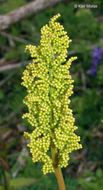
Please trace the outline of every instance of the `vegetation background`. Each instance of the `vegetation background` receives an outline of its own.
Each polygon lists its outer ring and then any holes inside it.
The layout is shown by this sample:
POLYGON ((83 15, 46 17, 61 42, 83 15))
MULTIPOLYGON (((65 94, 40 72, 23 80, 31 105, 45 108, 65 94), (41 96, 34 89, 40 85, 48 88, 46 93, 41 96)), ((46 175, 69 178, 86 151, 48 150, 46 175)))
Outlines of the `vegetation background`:
MULTIPOLYGON (((68 51, 68 57, 77 56, 78 60, 71 65, 71 74, 74 81, 74 93, 71 98, 71 108, 73 109, 76 120, 76 124, 78 128, 77 134, 81 136, 81 142, 83 146, 83 149, 79 151, 75 151, 71 156, 68 167, 63 170, 67 190, 103 190, 103 1, 101 0, 82 0, 74 1, 66 1, 59 3, 55 6, 44 10, 37 13, 12 25, 7 29, 3 31, 0 31, 0 113, 0 186, 0 190, 9 190, 13 189, 24 190, 50 190, 57 189, 57 185, 55 177, 53 174, 43 175, 41 171, 41 164, 32 164, 31 156, 26 146, 26 141, 23 136, 23 132, 27 130, 32 130, 26 121, 21 119, 22 114, 27 110, 26 106, 21 102, 26 94, 26 90, 21 85, 21 77, 26 65, 30 59, 29 54, 24 53, 25 46, 28 44, 38 45, 40 38, 40 30, 43 25, 47 24, 50 18, 57 13, 61 14, 59 21, 63 25, 69 36, 72 42, 68 51), (11 67, 15 64, 18 67, 11 67), (92 8, 87 8, 90 4, 92 8), (7 68, 10 64, 10 69, 7 68)), ((7 13, 32 1, 30 0, 0 0, 0 16, 7 13)))

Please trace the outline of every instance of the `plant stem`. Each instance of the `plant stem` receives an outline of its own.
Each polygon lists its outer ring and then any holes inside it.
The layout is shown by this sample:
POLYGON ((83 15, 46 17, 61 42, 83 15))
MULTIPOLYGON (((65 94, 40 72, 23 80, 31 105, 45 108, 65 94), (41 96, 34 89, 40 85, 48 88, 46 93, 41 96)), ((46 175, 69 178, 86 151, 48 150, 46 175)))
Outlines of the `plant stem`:
POLYGON ((55 174, 57 181, 59 189, 60 190, 66 190, 65 187, 65 185, 63 177, 61 168, 58 168, 58 153, 56 148, 52 142, 51 149, 52 157, 53 161, 53 165, 55 173, 55 174))
POLYGON ((4 190, 9 190, 8 183, 5 172, 4 168, 2 166, 2 171, 4 184, 4 190))

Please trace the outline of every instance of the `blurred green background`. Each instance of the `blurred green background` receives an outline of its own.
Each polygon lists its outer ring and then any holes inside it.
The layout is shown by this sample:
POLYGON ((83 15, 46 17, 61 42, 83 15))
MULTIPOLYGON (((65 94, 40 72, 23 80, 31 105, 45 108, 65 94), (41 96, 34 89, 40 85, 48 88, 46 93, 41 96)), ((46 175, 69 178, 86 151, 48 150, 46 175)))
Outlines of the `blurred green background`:
MULTIPOLYGON (((28 62, 30 59, 29 55, 24 53, 25 46, 28 44, 38 45, 40 40, 40 30, 43 25, 47 24, 50 18, 57 13, 61 14, 59 21, 64 27, 72 41, 68 50, 68 58, 72 56, 77 56, 78 60, 72 63, 71 69, 70 69, 72 77, 74 80, 74 93, 71 98, 71 107, 73 110, 76 120, 76 124, 78 127, 77 133, 81 136, 81 143, 83 146, 83 150, 72 152, 68 167, 62 170, 63 172, 67 190, 103 190, 103 53, 103 0, 82 1, 65 1, 54 6, 39 12, 10 26, 9 28, 1 32, 0 33, 0 113, 0 181, 0 190, 4 189, 7 190, 15 189, 22 190, 50 190, 57 189, 57 183, 54 175, 50 174, 43 176, 41 169, 41 164, 33 164, 28 150, 26 146, 26 141, 23 136, 23 132, 28 129, 31 130, 31 128, 27 122, 21 119, 22 114, 27 110, 26 106, 22 104, 23 99, 26 94, 26 89, 21 86, 21 77, 25 67, 22 63, 28 62), (17 68, 6 69, 8 65, 18 64, 17 68), (98 6, 97 7, 88 9, 86 6, 89 4, 98 6), (8 181, 7 187, 3 185, 4 181, 8 181), (85 5, 84 9, 79 5, 85 5), (4 71, 1 71, 3 67, 4 71)), ((6 14, 13 10, 30 2, 32 0, 2 0, 0 3, 0 15, 6 14)))

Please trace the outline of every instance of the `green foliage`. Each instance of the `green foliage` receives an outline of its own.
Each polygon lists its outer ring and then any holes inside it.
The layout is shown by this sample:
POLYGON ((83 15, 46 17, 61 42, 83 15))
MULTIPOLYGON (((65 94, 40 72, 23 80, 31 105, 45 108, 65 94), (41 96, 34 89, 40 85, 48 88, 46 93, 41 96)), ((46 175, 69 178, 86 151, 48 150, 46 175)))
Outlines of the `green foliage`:
POLYGON ((19 0, 15 1, 15 0, 14 1, 10 0, 5 0, 7 1, 2 2, 2 6, 0 8, 0 13, 3 14, 7 13, 14 10, 15 9, 26 4, 27 0, 21 0, 23 1, 19 0))
POLYGON ((95 174, 92 172, 87 172, 85 173, 85 177, 84 178, 80 178, 79 181, 79 182, 81 186, 81 188, 82 186, 84 190, 99 190, 97 189, 102 190, 103 188, 103 171, 99 168, 97 169, 95 174))
POLYGON ((77 115, 78 120, 79 120, 78 122, 81 127, 83 127, 84 131, 85 130, 89 129, 87 127, 88 125, 90 131, 95 124, 96 126, 96 122, 100 120, 100 115, 99 111, 97 114, 97 110, 100 102, 99 103, 100 99, 100 98, 96 90, 92 90, 92 92, 89 88, 86 92, 85 91, 81 97, 77 97, 77 96, 73 98, 72 106, 74 107, 74 111, 77 115), (88 100, 88 105, 87 103, 88 100), (95 117, 95 121, 94 119, 95 117))
POLYGON ((93 41, 98 39, 100 34, 100 27, 98 23, 96 21, 91 11, 86 9, 82 10, 84 9, 80 9, 76 14, 76 34, 74 34, 78 36, 76 37, 81 40, 83 39, 84 40, 88 40, 93 41), (82 28, 82 32, 81 30, 82 28))
POLYGON ((10 188, 15 189, 24 188, 22 187, 28 186, 35 183, 36 182, 40 181, 32 178, 26 178, 22 177, 20 178, 16 178, 11 180, 10 183, 10 188))
MULTIPOLYGON (((21 190, 46 190, 44 189, 49 190, 56 189, 58 188, 57 185, 56 179, 54 175, 52 174, 47 174, 46 176, 42 175, 40 163, 39 165, 38 163, 34 165, 31 158, 28 158, 27 161, 26 168, 25 166, 23 173, 22 171, 20 175, 19 173, 19 176, 23 176, 26 177, 31 176, 32 178, 34 177, 35 179, 39 179, 40 177, 40 181, 36 183, 35 183, 32 185, 31 186, 20 189, 21 190)), ((70 177, 66 176, 65 179, 66 188, 72 190, 78 190, 78 184, 76 180, 70 177)))
POLYGON ((97 79, 98 85, 100 85, 102 88, 103 82, 103 65, 101 64, 98 69, 97 75, 97 79))
MULTIPOLYGON (((32 184, 35 185, 33 184, 41 180, 31 178, 27 178, 21 177, 20 178, 10 179, 9 182, 9 188, 13 190, 15 190, 29 186, 32 184)), ((0 188, 0 190, 3 190, 4 189, 1 185, 0 188)))

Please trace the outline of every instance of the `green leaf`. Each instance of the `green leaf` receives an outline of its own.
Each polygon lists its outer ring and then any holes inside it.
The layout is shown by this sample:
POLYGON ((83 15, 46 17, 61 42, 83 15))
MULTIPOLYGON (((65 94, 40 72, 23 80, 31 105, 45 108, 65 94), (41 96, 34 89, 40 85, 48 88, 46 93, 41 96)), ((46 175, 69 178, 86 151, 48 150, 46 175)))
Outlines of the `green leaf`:
POLYGON ((102 177, 103 174, 101 169, 99 167, 96 172, 96 176, 98 177, 102 177))
POLYGON ((16 189, 28 186, 36 182, 39 182, 40 180, 41 179, 36 179, 30 178, 18 177, 20 178, 11 179, 10 182, 10 188, 12 189, 16 189))

